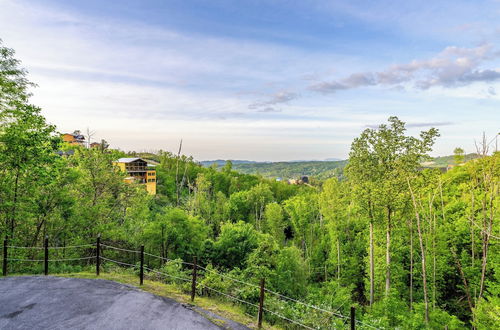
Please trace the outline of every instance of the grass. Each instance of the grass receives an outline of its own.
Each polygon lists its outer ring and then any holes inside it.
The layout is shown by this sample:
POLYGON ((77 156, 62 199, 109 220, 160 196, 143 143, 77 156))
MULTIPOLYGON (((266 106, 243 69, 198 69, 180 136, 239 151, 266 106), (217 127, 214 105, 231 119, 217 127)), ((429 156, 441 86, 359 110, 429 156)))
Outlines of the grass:
MULTIPOLYGON (((68 277, 75 278, 102 279, 109 280, 133 286, 150 293, 160 296, 171 298, 182 304, 193 305, 215 314, 234 321, 253 329, 257 329, 257 321, 256 317, 251 317, 247 314, 245 314, 244 309, 240 306, 229 302, 207 297, 197 297, 191 303, 190 296, 183 292, 180 288, 175 285, 145 279, 143 285, 139 287, 139 281, 138 276, 130 273, 113 272, 109 273, 102 273, 98 276, 91 272, 79 272, 73 273, 50 274, 53 276, 68 277)), ((224 321, 214 318, 200 310, 194 309, 197 312, 201 314, 217 325, 225 327, 224 321)), ((263 329, 280 329, 264 322, 263 329)))

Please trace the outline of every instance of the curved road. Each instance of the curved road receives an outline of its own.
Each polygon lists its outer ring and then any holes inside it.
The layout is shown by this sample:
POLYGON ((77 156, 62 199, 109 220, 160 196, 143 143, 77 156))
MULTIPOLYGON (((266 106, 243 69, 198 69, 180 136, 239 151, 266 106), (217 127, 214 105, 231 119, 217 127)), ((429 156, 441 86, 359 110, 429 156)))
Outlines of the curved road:
MULTIPOLYGON (((142 291, 134 287, 106 280, 92 279, 65 278, 46 276, 24 276, 0 278, 0 329, 222 329, 197 312, 171 299, 158 296, 142 291)), ((248 328, 232 321, 227 320, 200 309, 197 310, 214 318, 224 321, 224 328, 242 330, 248 328)))

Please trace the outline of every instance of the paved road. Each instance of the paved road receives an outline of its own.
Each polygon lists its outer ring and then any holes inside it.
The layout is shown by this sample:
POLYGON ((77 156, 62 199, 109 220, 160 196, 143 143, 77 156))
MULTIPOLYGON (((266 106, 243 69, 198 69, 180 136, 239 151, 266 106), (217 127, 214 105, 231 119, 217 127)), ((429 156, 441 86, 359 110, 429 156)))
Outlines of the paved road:
MULTIPOLYGON (((24 276, 0 278, 0 329, 157 329, 222 329, 198 313, 171 299, 161 297, 139 290, 134 287, 106 280, 92 279, 63 278, 47 276, 24 276)), ((240 330, 249 329, 234 322, 226 320, 225 328, 240 330)))

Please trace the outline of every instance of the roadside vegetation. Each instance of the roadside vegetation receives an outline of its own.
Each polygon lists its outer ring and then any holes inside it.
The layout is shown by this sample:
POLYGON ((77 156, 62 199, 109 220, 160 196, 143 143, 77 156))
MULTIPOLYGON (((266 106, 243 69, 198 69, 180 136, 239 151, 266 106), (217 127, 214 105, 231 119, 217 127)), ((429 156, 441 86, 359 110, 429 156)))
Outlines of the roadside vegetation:
MULTIPOLYGON (((148 267, 179 275, 190 272, 181 262, 190 262, 197 255, 200 265, 217 273, 255 284, 265 277, 268 289, 302 302, 348 315, 351 306, 356 306, 361 321, 378 328, 422 329, 463 328, 494 329, 500 322, 500 253, 499 197, 500 153, 488 152, 488 144, 481 144, 480 157, 469 161, 457 157, 458 166, 444 173, 437 169, 422 169, 420 164, 427 159, 440 132, 433 128, 415 137, 406 135, 405 123, 394 116, 376 129, 366 129, 352 143, 348 164, 341 177, 314 180, 311 185, 293 185, 235 171, 230 162, 221 168, 201 166, 190 157, 160 150, 156 155, 158 195, 150 196, 141 185, 124 183, 124 175, 113 168, 112 161, 127 155, 119 150, 63 146, 55 127, 46 122, 39 108, 29 103, 32 86, 11 49, 0 45, 0 231, 13 246, 40 247, 46 235, 54 246, 90 244, 100 233, 104 242, 127 249, 144 245, 146 252, 174 260, 165 264, 148 259, 148 267), (61 156, 56 152, 74 149, 74 155, 61 156)), ((329 328, 336 322, 295 304, 269 300, 282 314, 314 328, 329 328)), ((259 296, 208 274, 203 279, 209 286, 256 303, 259 296)), ((19 262, 11 265, 16 273, 37 273, 39 265, 19 262)), ((90 260, 56 266, 79 272, 92 264, 90 260)), ((38 259, 40 251, 35 249, 16 251, 18 258, 38 259)), ((267 323, 283 327, 291 326, 285 321, 266 314, 267 323)), ((89 251, 59 251, 67 258, 83 256, 93 252, 89 251)), ((138 263, 133 255, 120 255, 121 259, 132 264, 138 263)), ((119 253, 109 251, 107 256, 111 258, 119 253)))

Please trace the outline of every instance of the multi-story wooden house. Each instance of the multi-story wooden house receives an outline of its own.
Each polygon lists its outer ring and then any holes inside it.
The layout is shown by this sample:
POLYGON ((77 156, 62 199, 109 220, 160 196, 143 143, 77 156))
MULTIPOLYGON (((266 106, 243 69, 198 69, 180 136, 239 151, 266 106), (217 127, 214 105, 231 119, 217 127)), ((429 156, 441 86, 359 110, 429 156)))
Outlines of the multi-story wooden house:
POLYGON ((80 131, 77 130, 72 133, 66 133, 62 134, 62 138, 64 142, 68 143, 71 145, 79 145, 84 146, 85 144, 85 139, 84 135, 82 135, 80 131))
POLYGON ((156 195, 156 171, 153 165, 148 164, 147 162, 140 158, 121 158, 114 162, 114 163, 121 171, 127 173, 128 175, 124 180, 129 183, 134 182, 145 185, 148 193, 152 195, 156 195))

